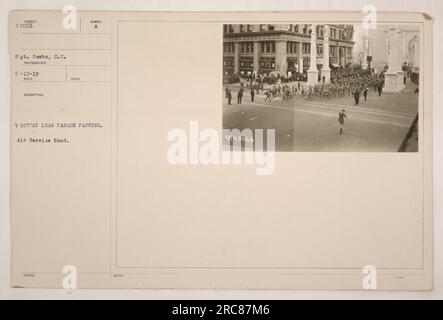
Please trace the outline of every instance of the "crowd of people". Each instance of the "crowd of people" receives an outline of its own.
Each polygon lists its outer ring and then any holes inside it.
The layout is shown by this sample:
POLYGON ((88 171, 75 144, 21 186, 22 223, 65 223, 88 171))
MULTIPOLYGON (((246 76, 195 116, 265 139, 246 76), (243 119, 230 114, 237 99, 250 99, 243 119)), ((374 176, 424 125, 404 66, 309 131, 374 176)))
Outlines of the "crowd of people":
POLYGON ((278 83, 288 83, 296 81, 307 81, 307 74, 305 73, 293 72, 289 75, 283 75, 276 73, 271 72, 269 73, 259 73, 255 74, 249 73, 240 73, 226 74, 224 77, 224 84, 241 83, 254 83, 259 86, 264 85, 274 85, 278 83))
POLYGON ((330 83, 326 83, 323 81, 312 87, 308 87, 304 94, 308 99, 312 99, 314 97, 320 97, 329 98, 333 97, 340 98, 353 96, 356 105, 359 103, 361 96, 366 100, 370 90, 378 92, 379 97, 382 93, 384 85, 384 77, 383 73, 379 74, 369 71, 363 70, 353 71, 344 69, 332 74, 330 83))
MULTIPOLYGON (((324 78, 320 79, 319 83, 313 86, 308 86, 300 81, 296 82, 292 82, 282 81, 281 77, 278 82, 270 85, 265 82, 263 77, 258 77, 254 82, 252 78, 247 82, 240 82, 241 87, 237 94, 237 103, 241 104, 245 91, 245 87, 250 93, 252 103, 256 94, 264 93, 265 97, 265 101, 272 101, 276 96, 281 96, 284 101, 290 100, 299 94, 308 101, 317 97, 324 98, 336 98, 353 97, 357 106, 362 96, 366 100, 370 91, 378 92, 379 97, 382 93, 384 85, 384 73, 377 74, 371 70, 359 70, 344 68, 342 69, 334 70, 331 75, 331 81, 326 83, 324 78)), ((232 96, 231 90, 226 85, 226 97, 228 100, 228 104, 231 104, 232 96)))

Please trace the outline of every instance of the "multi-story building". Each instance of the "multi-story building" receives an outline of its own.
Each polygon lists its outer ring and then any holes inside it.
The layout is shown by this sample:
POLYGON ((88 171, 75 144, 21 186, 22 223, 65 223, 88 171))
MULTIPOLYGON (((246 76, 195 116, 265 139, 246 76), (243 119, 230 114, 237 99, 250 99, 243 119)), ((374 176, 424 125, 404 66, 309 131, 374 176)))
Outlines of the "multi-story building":
MULTIPOLYGON (((311 58, 311 43, 315 43, 317 48, 316 68, 321 68, 323 64, 323 44, 325 32, 325 25, 314 25, 315 31, 315 38, 311 39, 312 25, 302 24, 232 24, 223 26, 223 65, 225 74, 240 73, 268 73, 275 71, 281 74, 287 74, 287 72, 305 72, 310 68, 311 58)), ((353 35, 354 31, 352 25, 329 25, 329 63, 337 67, 353 62, 353 35)))

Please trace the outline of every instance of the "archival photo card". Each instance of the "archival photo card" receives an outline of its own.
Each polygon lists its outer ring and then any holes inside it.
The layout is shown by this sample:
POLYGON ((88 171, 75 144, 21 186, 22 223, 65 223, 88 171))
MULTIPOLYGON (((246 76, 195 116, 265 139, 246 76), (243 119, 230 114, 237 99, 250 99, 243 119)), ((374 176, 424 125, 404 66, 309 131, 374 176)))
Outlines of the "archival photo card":
POLYGON ((379 13, 371 21, 365 13, 328 12, 172 12, 74 11, 11 10, 9 20, 11 79, 11 286, 19 288, 142 288, 193 289, 428 290, 432 289, 432 19, 420 13, 379 13))

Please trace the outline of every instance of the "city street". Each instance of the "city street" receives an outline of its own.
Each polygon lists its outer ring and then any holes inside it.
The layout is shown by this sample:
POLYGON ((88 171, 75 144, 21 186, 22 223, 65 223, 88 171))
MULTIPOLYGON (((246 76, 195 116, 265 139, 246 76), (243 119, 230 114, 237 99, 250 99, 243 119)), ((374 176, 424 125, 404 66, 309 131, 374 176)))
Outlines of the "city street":
POLYGON ((255 96, 255 102, 251 102, 250 90, 246 88, 244 94, 242 104, 237 104, 237 88, 230 86, 232 93, 232 104, 228 106, 227 99, 223 99, 223 129, 276 129, 276 151, 316 151, 339 152, 347 151, 360 152, 396 152, 401 145, 418 111, 418 98, 419 94, 414 91, 418 86, 408 80, 406 87, 401 93, 383 93, 380 98, 376 92, 370 90, 367 102, 361 97, 359 106, 354 105, 353 97, 337 98, 324 98, 316 97, 308 101, 299 95, 288 101, 283 101, 281 95, 273 99, 272 102, 266 101, 263 92, 255 96), (343 135, 339 134, 338 114, 342 108, 346 110, 347 117, 345 121, 343 135))

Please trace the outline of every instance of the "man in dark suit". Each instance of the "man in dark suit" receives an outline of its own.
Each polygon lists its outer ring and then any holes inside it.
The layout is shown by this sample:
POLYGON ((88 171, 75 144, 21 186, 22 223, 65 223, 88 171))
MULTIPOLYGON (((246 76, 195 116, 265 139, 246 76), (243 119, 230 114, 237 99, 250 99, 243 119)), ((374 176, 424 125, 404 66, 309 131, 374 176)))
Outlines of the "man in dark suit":
POLYGON ((243 88, 241 88, 237 94, 237 103, 240 104, 241 104, 243 95, 243 88))
POLYGON ((363 92, 363 94, 365 101, 367 101, 367 97, 369 89, 370 88, 366 87, 365 88, 363 92))
POLYGON ((340 134, 344 133, 343 132, 344 123, 344 119, 348 117, 347 116, 344 109, 339 112, 339 116, 338 121, 340 125, 340 134))
POLYGON ((383 84, 381 81, 378 85, 378 92, 379 98, 381 96, 383 89, 383 84))
POLYGON ((226 95, 226 96, 228 100, 228 105, 231 105, 232 95, 231 89, 230 91, 228 88, 226 95))
POLYGON ((355 102, 355 105, 358 105, 359 103, 360 96, 360 92, 359 89, 355 89, 353 94, 355 102))

